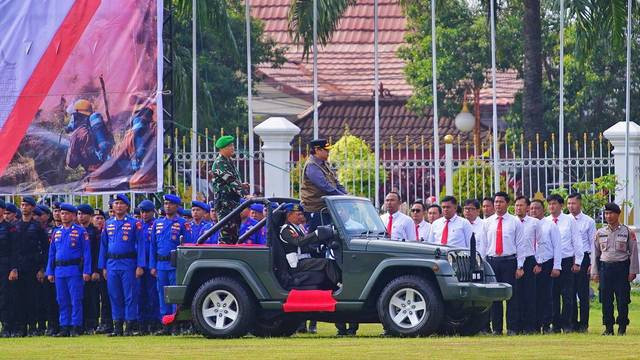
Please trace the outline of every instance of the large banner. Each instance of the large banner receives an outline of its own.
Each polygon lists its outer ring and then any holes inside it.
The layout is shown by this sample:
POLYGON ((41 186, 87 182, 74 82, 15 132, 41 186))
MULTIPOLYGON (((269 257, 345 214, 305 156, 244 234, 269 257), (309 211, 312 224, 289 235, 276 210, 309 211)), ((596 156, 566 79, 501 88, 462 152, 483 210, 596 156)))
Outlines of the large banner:
POLYGON ((162 50, 162 0, 0 0, 0 154, 0 194, 51 193, 108 193, 126 190, 156 192, 162 188, 162 50))

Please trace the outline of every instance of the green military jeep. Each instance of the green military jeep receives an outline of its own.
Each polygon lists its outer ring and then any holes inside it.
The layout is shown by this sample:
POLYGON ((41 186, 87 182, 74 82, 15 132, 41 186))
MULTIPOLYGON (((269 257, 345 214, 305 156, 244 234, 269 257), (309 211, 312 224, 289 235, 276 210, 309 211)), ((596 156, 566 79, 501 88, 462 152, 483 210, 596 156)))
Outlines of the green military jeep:
POLYGON ((177 313, 162 320, 167 324, 177 321, 192 321, 204 336, 212 338, 240 337, 250 333, 258 337, 291 336, 303 319, 332 322, 382 323, 388 334, 396 336, 425 336, 433 334, 472 335, 480 332, 488 321, 490 304, 494 301, 508 299, 512 292, 510 285, 496 282, 492 268, 472 249, 462 249, 424 243, 389 239, 376 210, 368 199, 346 196, 326 196, 324 200, 333 223, 318 228, 322 245, 342 270, 342 286, 336 291, 326 281, 323 275, 312 272, 294 272, 289 269, 278 233, 285 220, 285 213, 280 209, 285 203, 299 200, 284 198, 258 198, 247 201, 201 236, 196 244, 180 246, 172 255, 171 261, 177 269, 176 286, 165 286, 164 293, 166 303, 179 304, 177 313), (241 238, 238 245, 208 245, 203 242, 227 221, 253 203, 263 203, 268 211, 267 216, 241 238), (245 244, 241 242, 263 226, 267 227, 267 245, 245 244))

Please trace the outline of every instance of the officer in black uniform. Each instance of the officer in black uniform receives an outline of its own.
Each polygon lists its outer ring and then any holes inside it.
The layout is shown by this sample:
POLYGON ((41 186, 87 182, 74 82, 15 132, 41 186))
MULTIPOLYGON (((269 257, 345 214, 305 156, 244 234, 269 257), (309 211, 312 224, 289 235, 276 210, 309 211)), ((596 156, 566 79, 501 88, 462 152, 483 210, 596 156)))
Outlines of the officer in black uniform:
POLYGON ((39 335, 36 327, 38 294, 39 285, 44 282, 45 258, 46 249, 49 244, 46 232, 37 221, 33 220, 33 210, 36 206, 36 200, 28 195, 22 198, 21 206, 22 217, 16 224, 17 264, 17 268, 12 270, 10 274, 10 280, 13 280, 13 288, 14 302, 13 313, 15 317, 14 336, 23 337, 29 335, 39 335))
POLYGON ((11 336, 11 332, 12 314, 10 304, 11 299, 10 295, 9 274, 11 270, 16 268, 16 259, 17 259, 15 239, 16 229, 14 226, 4 220, 5 202, 0 199, 0 324, 2 328, 0 333, 0 337, 6 338, 11 336))
MULTIPOLYGON (((50 336, 56 335, 59 331, 59 310, 57 300, 55 284, 45 280, 42 285, 43 289, 43 293, 41 300, 44 305, 45 311, 45 315, 47 323, 45 335, 50 336)), ((47 234, 48 241, 51 242, 51 236, 55 227, 51 209, 44 204, 40 204, 36 207, 41 210, 42 214, 40 217, 40 224, 47 234)), ((47 246, 43 258, 48 259, 49 246, 47 246)))
POLYGON ((305 219, 302 206, 298 204, 288 204, 283 207, 287 212, 287 222, 281 227, 280 234, 280 240, 282 241, 284 250, 289 267, 293 272, 314 271, 323 271, 327 280, 335 287, 340 287, 340 273, 335 261, 327 258, 312 257, 313 250, 310 246, 321 244, 322 240, 318 238, 318 230, 305 234, 300 227, 305 219))
MULTIPOLYGON (((108 294, 108 290, 106 281, 100 273, 99 276, 98 284, 99 306, 99 310, 100 324, 96 330, 96 334, 110 334, 113 330, 113 325, 110 300, 108 294)), ((101 234, 107 217, 104 211, 100 209, 95 209, 92 222, 98 233, 101 234)))
POLYGON ((619 216, 621 211, 618 205, 614 203, 607 203, 605 207, 604 217, 608 225, 597 230, 592 259, 591 276, 594 281, 599 282, 599 295, 602 305, 603 323, 605 329, 602 335, 613 335, 614 322, 618 324, 618 335, 625 335, 627 326, 629 322, 628 313, 628 305, 630 301, 630 282, 634 280, 639 271, 639 262, 636 236, 628 227, 619 223, 619 216), (617 303, 618 317, 614 320, 614 294, 617 303))
POLYGON ((85 333, 90 335, 95 333, 98 324, 99 304, 99 283, 100 277, 99 270, 97 265, 100 245, 100 233, 92 223, 92 218, 95 210, 88 204, 82 204, 77 207, 77 219, 79 224, 85 228, 89 238, 92 261, 91 264, 91 280, 84 284, 83 310, 84 328, 85 333))

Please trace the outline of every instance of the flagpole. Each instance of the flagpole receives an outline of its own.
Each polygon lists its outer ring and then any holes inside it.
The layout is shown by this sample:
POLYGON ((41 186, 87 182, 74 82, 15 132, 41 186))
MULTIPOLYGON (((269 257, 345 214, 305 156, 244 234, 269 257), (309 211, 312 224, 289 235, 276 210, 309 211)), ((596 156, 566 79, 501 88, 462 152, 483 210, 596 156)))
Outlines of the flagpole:
POLYGON ((197 109, 197 35, 197 24, 196 20, 197 10, 197 0, 192 0, 192 118, 191 141, 191 184, 192 188, 191 195, 193 200, 195 200, 197 195, 197 178, 196 174, 197 168, 197 132, 198 128, 197 109))
POLYGON ((435 18, 436 12, 436 0, 431 0, 431 24, 432 46, 432 74, 433 122, 434 163, 435 183, 435 194, 430 194, 436 197, 436 201, 439 202, 440 184, 440 157, 439 134, 438 101, 437 98, 437 65, 436 42, 436 22, 435 18))
POLYGON ((379 105, 379 53, 378 32, 379 28, 378 19, 378 0, 374 0, 374 132, 375 154, 375 207, 379 209, 380 203, 379 189, 380 183, 379 179, 380 165, 380 128, 379 105))
POLYGON ((560 49, 559 72, 560 83, 559 86, 559 137, 558 135, 559 143, 559 186, 560 188, 564 187, 564 19, 565 13, 564 0, 560 0, 560 32, 559 37, 560 49))
POLYGON ((317 45, 317 0, 313 0, 313 129, 314 139, 317 139, 319 136, 318 119, 318 80, 317 45))
POLYGON ((496 55, 495 32, 495 16, 494 1, 490 0, 491 44, 491 60, 492 66, 491 70, 492 76, 492 110, 493 142, 493 159, 494 181, 494 188, 495 192, 501 191, 500 190, 499 155, 498 140, 496 95, 496 55))
POLYGON ((252 100, 252 69, 251 46, 251 33, 250 0, 246 0, 245 9, 246 42, 247 42, 246 48, 247 70, 247 83, 248 88, 247 92, 248 118, 248 139, 249 153, 245 155, 245 159, 249 164, 249 178, 250 194, 254 194, 254 142, 252 100))
POLYGON ((631 90, 630 88, 631 84, 630 80, 631 66, 631 43, 632 21, 632 0, 628 0, 626 46, 626 88, 625 111, 625 180, 624 184, 625 192, 625 197, 624 199, 625 203, 623 207, 624 211, 624 219, 625 224, 629 224, 629 212, 628 210, 630 206, 627 205, 629 200, 629 188, 630 172, 629 149, 630 114, 630 98, 631 90))

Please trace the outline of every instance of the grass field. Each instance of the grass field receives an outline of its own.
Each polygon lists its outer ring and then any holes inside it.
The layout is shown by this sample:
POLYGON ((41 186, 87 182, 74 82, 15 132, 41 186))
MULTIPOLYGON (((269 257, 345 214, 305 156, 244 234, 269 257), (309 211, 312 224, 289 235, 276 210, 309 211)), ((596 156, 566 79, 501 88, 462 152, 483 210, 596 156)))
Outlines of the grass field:
POLYGON ((209 340, 198 336, 180 337, 152 337, 109 338, 102 336, 86 336, 75 338, 48 338, 0 339, 0 359, 83 359, 102 358, 121 359, 125 358, 142 359, 244 359, 248 358, 257 359, 411 359, 427 358, 448 359, 550 359, 570 359, 579 358, 602 359, 640 358, 640 292, 634 291, 630 308, 631 324, 625 337, 602 337, 600 303, 592 302, 591 327, 589 334, 549 335, 502 337, 486 336, 466 337, 436 337, 412 339, 383 338, 378 336, 382 330, 381 325, 369 324, 362 325, 357 337, 337 338, 332 324, 320 323, 318 335, 299 335, 284 339, 263 339, 250 337, 230 340, 209 340))

